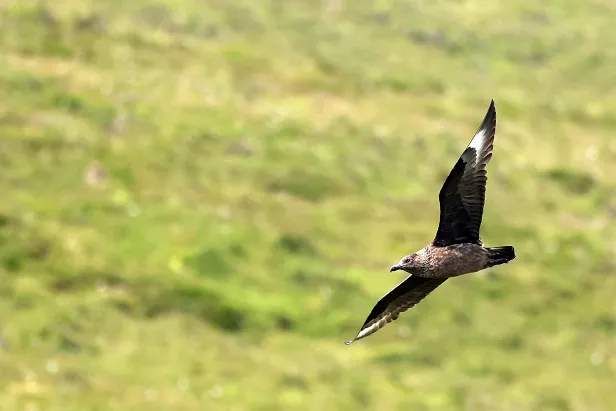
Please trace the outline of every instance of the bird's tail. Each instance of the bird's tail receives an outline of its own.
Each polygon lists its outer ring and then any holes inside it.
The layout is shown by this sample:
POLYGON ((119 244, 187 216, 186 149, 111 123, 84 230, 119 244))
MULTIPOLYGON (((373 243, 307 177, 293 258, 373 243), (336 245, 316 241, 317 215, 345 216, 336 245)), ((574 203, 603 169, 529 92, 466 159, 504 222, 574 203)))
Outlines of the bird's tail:
POLYGON ((489 261, 488 266, 490 267, 506 263, 516 258, 515 251, 513 246, 501 246, 495 247, 487 248, 489 261))

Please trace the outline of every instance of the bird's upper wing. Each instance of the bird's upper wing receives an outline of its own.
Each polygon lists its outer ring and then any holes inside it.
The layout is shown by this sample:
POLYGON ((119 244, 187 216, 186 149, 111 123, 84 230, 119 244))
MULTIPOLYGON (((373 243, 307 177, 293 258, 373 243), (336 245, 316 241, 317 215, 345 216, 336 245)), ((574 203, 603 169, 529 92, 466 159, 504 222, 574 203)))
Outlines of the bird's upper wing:
POLYGON ((374 333, 392 321, 396 320, 401 313, 406 311, 414 306, 446 280, 446 278, 426 278, 411 275, 379 300, 366 320, 358 334, 353 340, 345 341, 347 345, 374 333))
POLYGON ((484 205, 487 177, 486 166, 492 157, 493 143, 496 125, 496 111, 493 99, 489 108, 479 128, 468 146, 460 157, 448 176, 439 194, 440 210, 440 218, 438 230, 432 244, 436 246, 445 246, 460 243, 473 243, 483 245, 479 235, 484 205))

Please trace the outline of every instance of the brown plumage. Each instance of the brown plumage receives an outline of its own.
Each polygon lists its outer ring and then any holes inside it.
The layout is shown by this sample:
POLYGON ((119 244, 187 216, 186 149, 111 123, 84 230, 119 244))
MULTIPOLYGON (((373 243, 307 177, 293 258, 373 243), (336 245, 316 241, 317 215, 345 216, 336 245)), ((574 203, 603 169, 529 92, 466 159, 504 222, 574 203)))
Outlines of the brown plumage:
POLYGON ((492 247, 488 248, 484 247, 479 235, 484 205, 487 178, 486 167, 492 156, 496 124, 496 113, 493 99, 484 119, 471 141, 449 174, 439 194, 440 212, 440 220, 436 235, 432 243, 420 250, 401 259, 399 263, 391 267, 390 272, 402 270, 410 274, 405 280, 380 299, 371 312, 355 339, 344 342, 348 344, 374 333, 390 322, 396 320, 401 313, 413 307, 435 289, 449 278, 475 272, 511 261, 516 257, 513 246, 492 247))

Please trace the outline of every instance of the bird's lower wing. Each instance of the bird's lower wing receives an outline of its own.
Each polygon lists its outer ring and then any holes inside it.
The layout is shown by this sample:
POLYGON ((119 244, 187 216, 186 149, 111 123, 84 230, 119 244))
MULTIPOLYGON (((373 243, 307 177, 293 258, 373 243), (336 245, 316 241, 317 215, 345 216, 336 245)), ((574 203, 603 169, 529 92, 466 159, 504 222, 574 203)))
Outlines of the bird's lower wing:
POLYGON ((447 278, 426 278, 411 275, 379 300, 366 320, 358 334, 353 340, 345 341, 347 345, 355 341, 366 337, 374 333, 392 321, 396 320, 401 313, 406 311, 414 306, 445 281, 447 278))

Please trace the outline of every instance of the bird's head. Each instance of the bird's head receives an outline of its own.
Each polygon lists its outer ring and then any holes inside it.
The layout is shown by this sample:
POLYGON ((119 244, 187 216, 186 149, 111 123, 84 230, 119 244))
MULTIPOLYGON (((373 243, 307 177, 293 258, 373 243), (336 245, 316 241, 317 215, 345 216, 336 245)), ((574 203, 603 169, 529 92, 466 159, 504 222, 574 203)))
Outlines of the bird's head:
POLYGON ((409 273, 411 273, 411 271, 414 266, 416 255, 417 254, 413 253, 402 258, 398 263, 399 264, 394 265, 390 268, 390 272, 398 271, 399 270, 403 270, 409 273))

